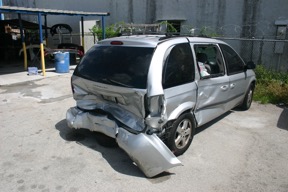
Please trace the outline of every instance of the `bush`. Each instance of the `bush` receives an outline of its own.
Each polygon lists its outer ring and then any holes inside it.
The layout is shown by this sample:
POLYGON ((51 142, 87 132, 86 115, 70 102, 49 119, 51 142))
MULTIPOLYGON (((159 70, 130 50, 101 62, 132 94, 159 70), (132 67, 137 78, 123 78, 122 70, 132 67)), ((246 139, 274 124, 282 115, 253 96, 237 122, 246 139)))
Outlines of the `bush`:
MULTIPOLYGON (((115 25, 113 25, 113 24, 105 28, 105 34, 106 38, 109 38, 119 36, 120 32, 120 28, 115 25)), ((97 35, 97 37, 99 41, 102 40, 102 28, 96 25, 94 25, 90 30, 96 37, 97 35)))
POLYGON ((265 103, 269 103, 276 104, 283 103, 288 104, 288 73, 277 72, 269 70, 265 68, 261 65, 258 65, 255 71, 257 79, 257 82, 254 95, 254 100, 259 101, 264 104, 265 103))

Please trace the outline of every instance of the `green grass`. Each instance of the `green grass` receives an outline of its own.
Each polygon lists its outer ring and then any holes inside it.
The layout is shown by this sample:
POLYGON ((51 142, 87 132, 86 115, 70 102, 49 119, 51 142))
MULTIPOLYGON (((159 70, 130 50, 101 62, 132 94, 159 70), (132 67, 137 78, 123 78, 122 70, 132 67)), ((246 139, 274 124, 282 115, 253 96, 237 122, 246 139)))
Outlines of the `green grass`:
POLYGON ((288 104, 288 73, 284 73, 272 71, 265 68, 261 65, 258 65, 256 69, 255 70, 257 81, 253 99, 256 101, 258 101, 263 104, 271 103, 273 104, 277 104, 281 103, 288 104))

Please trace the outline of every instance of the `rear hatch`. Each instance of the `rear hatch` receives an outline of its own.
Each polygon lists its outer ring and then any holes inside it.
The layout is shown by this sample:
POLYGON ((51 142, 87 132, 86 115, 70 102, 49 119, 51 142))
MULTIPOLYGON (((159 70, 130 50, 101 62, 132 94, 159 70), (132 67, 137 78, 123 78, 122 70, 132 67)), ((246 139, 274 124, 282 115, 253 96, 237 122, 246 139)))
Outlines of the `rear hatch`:
POLYGON ((111 41, 108 44, 96 45, 89 50, 81 62, 76 68, 72 80, 73 91, 74 98, 77 102, 77 106, 82 109, 87 110, 101 109, 112 114, 115 118, 125 125, 135 130, 140 131, 144 130, 145 104, 145 98, 147 83, 147 77, 150 64, 154 49, 152 46, 148 47, 143 45, 137 46, 121 41, 111 41))

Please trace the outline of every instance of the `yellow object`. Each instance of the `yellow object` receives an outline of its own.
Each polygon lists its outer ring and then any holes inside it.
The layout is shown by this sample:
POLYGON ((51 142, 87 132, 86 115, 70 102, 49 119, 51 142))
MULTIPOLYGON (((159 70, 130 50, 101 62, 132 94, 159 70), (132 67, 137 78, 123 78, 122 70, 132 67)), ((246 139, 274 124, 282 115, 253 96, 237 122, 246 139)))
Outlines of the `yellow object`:
POLYGON ((41 58, 41 62, 42 68, 43 76, 46 76, 45 61, 44 52, 44 48, 43 43, 40 44, 41 58))
POLYGON ((25 42, 22 43, 24 58, 24 69, 27 70, 27 64, 28 66, 27 62, 28 63, 27 59, 27 55, 26 46, 25 42))

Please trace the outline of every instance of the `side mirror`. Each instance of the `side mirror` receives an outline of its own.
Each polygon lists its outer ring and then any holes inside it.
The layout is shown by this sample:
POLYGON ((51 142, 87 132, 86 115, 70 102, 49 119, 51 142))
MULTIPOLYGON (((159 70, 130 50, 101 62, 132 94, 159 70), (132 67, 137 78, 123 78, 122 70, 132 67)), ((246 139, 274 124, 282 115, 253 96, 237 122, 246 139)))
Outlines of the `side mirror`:
POLYGON ((246 63, 244 70, 247 71, 247 69, 255 69, 256 68, 256 64, 252 61, 250 61, 246 63))

